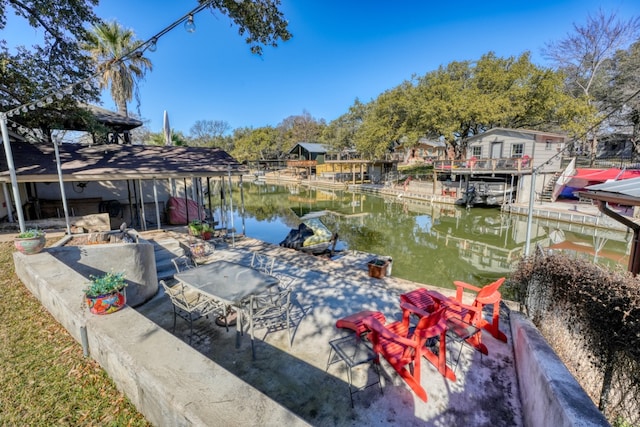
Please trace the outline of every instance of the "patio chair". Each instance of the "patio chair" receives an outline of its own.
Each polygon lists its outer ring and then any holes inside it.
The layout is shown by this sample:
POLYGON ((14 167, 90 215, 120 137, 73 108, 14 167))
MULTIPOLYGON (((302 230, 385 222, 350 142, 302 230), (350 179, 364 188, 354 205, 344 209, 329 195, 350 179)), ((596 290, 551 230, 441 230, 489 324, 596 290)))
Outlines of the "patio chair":
POLYGON ((251 267, 257 270, 267 274, 271 275, 275 262, 275 258, 262 254, 258 252, 254 252, 252 258, 251 263, 251 267))
POLYGON ((166 294, 170 299, 172 303, 174 316, 173 321, 173 332, 175 332, 177 316, 189 322, 189 328, 190 326, 189 344, 191 343, 193 332, 193 322, 203 317, 208 317, 209 314, 215 314, 226 318, 227 312, 225 305, 210 298, 192 289, 190 289, 181 283, 178 283, 171 287, 163 280, 159 280, 166 294))
POLYGON ((489 332, 495 338, 507 343, 507 337, 499 328, 499 322, 501 295, 498 290, 505 280, 503 277, 481 288, 459 281, 453 281, 456 288, 456 295, 455 299, 457 303, 466 308, 462 303, 465 290, 476 292, 475 298, 471 306, 475 309, 470 309, 467 314, 468 322, 489 332), (484 306, 492 303, 493 309, 491 322, 487 321, 482 314, 484 306))
POLYGON ((248 317, 249 323, 249 330, 251 338, 252 354, 253 359, 255 359, 255 329, 268 329, 264 336, 269 332, 286 329, 290 348, 292 343, 291 336, 291 289, 286 289, 282 290, 275 287, 264 293, 251 295, 247 303, 242 309, 242 316, 248 317))
POLYGON ((444 308, 429 314, 408 303, 400 303, 403 311, 403 320, 384 325, 374 316, 363 318, 363 325, 370 331, 366 337, 372 343, 374 352, 384 357, 387 361, 405 381, 421 400, 427 402, 427 393, 420 383, 421 369, 421 360, 423 355, 430 351, 426 345, 428 338, 441 337, 441 354, 444 349, 446 329, 446 320, 444 316, 444 308), (412 313, 417 313, 422 316, 414 329, 410 327, 409 319, 412 313))
MULTIPOLYGON (((506 335, 499 330, 499 315, 501 296, 498 290, 506 278, 501 278, 496 281, 482 288, 479 288, 460 281, 454 281, 457 291, 455 297, 447 297, 436 291, 428 291, 429 296, 435 301, 435 307, 441 307, 446 306, 448 310, 448 315, 456 318, 467 324, 489 332, 497 339, 507 343, 506 335), (478 293, 472 304, 466 304, 462 302, 465 288, 478 293), (485 304, 493 304, 493 314, 491 323, 486 320, 483 316, 483 309, 485 304)), ((488 350, 485 344, 482 343, 482 333, 474 333, 468 336, 463 339, 483 354, 488 356, 488 350)))
POLYGON ((177 273, 179 273, 182 271, 189 269, 194 268, 197 266, 191 257, 185 256, 187 255, 181 255, 183 256, 176 257, 172 259, 172 263, 173 263, 177 273))

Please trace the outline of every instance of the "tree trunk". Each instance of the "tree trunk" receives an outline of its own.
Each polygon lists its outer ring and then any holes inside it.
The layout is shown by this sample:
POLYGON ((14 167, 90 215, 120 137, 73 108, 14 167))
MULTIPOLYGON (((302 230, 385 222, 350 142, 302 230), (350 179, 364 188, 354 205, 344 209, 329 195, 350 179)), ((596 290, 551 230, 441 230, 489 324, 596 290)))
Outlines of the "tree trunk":
POLYGON ((126 102, 118 102, 117 106, 118 108, 118 113, 123 116, 128 117, 128 111, 126 102))
POLYGON ((597 137, 595 134, 592 139, 591 145, 590 162, 590 167, 594 168, 596 155, 597 147, 597 137))

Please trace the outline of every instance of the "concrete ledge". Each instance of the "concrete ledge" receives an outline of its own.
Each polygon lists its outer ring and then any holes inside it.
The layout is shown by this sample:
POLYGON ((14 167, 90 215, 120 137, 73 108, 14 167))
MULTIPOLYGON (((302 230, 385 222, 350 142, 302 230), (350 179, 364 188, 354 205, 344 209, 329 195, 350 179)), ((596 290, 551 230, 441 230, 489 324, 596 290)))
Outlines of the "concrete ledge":
POLYGON ((589 397, 548 344, 531 321, 518 312, 512 311, 510 315, 515 359, 525 426, 538 427, 552 426, 556 427, 567 426, 581 427, 594 426, 610 426, 608 422, 589 397))
POLYGON ((116 270, 124 272, 128 284, 126 291, 128 305, 136 307, 151 299, 158 292, 158 283, 154 250, 154 246, 150 243, 141 239, 139 243, 111 243, 76 246, 65 246, 61 244, 47 249, 48 253, 83 276, 85 284, 91 275, 99 275, 112 270, 114 265, 118 266, 116 270))
POLYGON ((82 342, 80 328, 86 328, 89 355, 97 361, 149 422, 157 426, 255 425, 308 425, 305 421, 267 396, 224 369, 128 306, 116 313, 104 316, 91 315, 82 303, 85 278, 45 251, 35 255, 26 256, 18 252, 14 253, 15 271, 22 282, 56 319, 78 342, 82 342))

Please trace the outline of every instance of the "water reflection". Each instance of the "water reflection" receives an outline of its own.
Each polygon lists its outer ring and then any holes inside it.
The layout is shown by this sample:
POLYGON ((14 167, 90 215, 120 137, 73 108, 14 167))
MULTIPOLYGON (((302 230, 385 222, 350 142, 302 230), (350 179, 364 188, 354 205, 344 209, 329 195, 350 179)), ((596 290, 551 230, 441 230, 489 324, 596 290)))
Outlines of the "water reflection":
MULTIPOLYGON (((526 218, 502 213, 496 209, 475 208, 468 210, 456 206, 436 204, 396 198, 385 198, 343 191, 314 190, 296 186, 257 185, 244 183, 245 215, 245 231, 248 236, 276 244, 283 240, 291 228, 298 227, 298 217, 310 212, 327 211, 321 220, 333 231, 339 233, 340 242, 337 249, 351 249, 393 257, 393 275, 416 282, 451 287, 453 280, 462 280, 478 285, 508 274, 523 254, 526 234, 526 218)), ((534 219, 532 230, 532 244, 567 252, 616 268, 626 269, 632 234, 619 231, 605 230, 554 221, 534 219)), ((241 223, 240 214, 235 212, 236 224, 241 223)))

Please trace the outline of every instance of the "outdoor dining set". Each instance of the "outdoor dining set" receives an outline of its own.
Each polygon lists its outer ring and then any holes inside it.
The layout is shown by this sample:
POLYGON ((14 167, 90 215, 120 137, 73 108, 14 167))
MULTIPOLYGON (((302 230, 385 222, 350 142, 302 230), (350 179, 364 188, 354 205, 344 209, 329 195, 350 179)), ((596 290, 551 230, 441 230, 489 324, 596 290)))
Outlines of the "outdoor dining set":
POLYGON ((248 323, 252 346, 252 355, 255 360, 254 330, 259 328, 286 329, 289 335, 289 344, 291 344, 291 291, 287 279, 272 274, 274 258, 254 252, 250 266, 222 260, 216 260, 199 266, 191 257, 185 255, 172 259, 177 272, 174 276, 176 283, 171 287, 164 279, 160 282, 173 305, 174 320, 173 327, 175 331, 177 316, 187 321, 190 327, 189 344, 194 333, 192 324, 199 318, 213 316, 217 323, 227 328, 235 322, 236 328, 236 347, 240 346, 240 337, 244 331, 243 321, 248 323))
POLYGON ((421 382, 421 361, 423 357, 428 361, 447 379, 455 382, 457 365, 465 342, 484 355, 488 355, 488 349, 482 341, 482 332, 486 331, 499 341, 507 342, 507 336, 499 330, 499 320, 501 295, 498 290, 506 278, 501 278, 481 288, 459 281, 454 282, 457 294, 453 297, 448 297, 436 291, 420 288, 400 295, 401 320, 387 323, 384 315, 377 311, 361 311, 340 319, 336 323, 336 327, 348 331, 348 335, 330 341, 330 352, 327 367, 336 362, 346 363, 350 396, 353 407, 353 394, 375 384, 380 384, 379 356, 383 357, 421 400, 427 402, 427 393, 421 382), (354 387, 352 383, 352 367, 372 362, 379 379, 362 387, 354 387), (447 360, 447 339, 460 343, 457 358, 447 360), (469 305, 463 299, 465 290, 475 293, 475 297, 469 305), (483 314, 484 305, 493 305, 489 321, 483 314), (448 364, 456 365, 453 370, 448 364))

